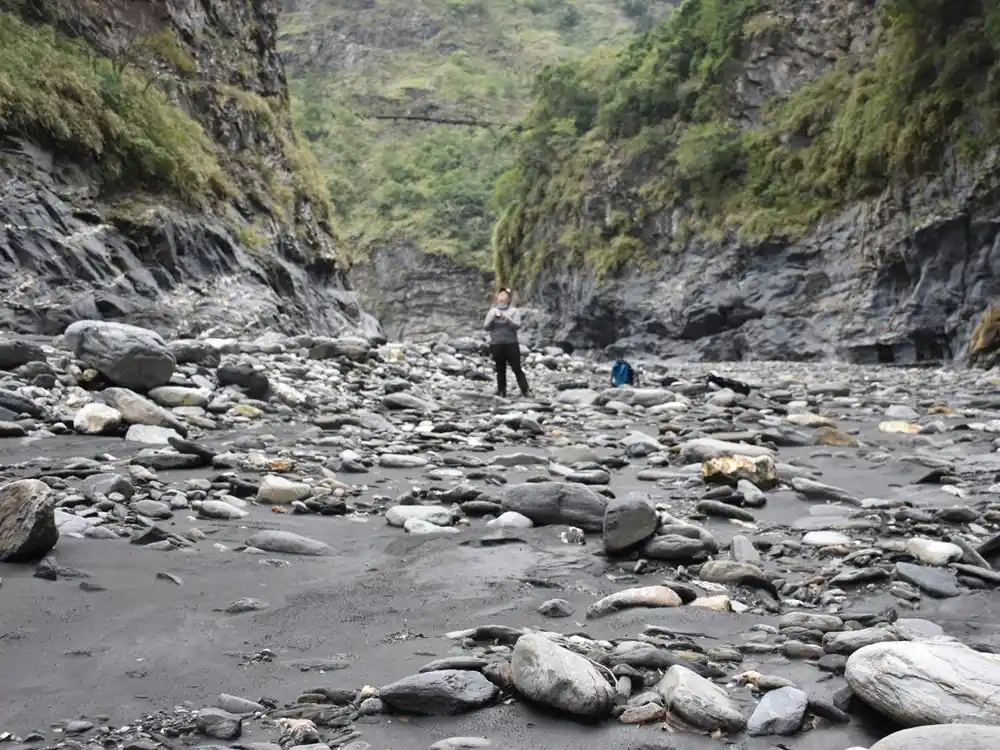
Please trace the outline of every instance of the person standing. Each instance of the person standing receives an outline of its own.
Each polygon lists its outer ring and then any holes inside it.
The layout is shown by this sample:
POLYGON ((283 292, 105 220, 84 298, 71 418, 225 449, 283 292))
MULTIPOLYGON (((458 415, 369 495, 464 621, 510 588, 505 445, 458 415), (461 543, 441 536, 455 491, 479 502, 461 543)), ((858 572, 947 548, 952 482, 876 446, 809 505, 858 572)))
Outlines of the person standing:
POLYGON ((483 328, 489 332, 491 353, 496 367, 497 395, 505 398, 507 393, 506 372, 508 365, 513 372, 518 385, 523 396, 529 396, 529 387, 521 366, 521 356, 518 332, 521 322, 520 310, 512 306, 512 294, 510 289, 503 288, 498 292, 495 305, 487 314, 483 328))

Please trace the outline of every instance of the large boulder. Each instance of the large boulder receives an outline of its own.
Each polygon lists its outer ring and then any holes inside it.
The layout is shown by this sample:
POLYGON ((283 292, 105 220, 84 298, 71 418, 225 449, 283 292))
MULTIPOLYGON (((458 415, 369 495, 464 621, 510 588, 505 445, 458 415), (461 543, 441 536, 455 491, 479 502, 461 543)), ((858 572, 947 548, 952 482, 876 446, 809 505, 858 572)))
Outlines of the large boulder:
POLYGON ((964 723, 1000 725, 1000 655, 982 653, 954 641, 931 640, 907 642, 887 642, 866 646, 854 652, 847 661, 845 676, 854 693, 875 709, 904 726, 913 726, 959 722, 964 723))
POLYGON ((484 706, 493 701, 499 691, 497 687, 478 671, 468 670, 446 669, 419 673, 382 687, 379 692, 383 702, 391 708, 402 713, 429 715, 454 715, 484 706))
POLYGON ((502 502, 503 510, 520 513, 539 525, 552 524, 565 524, 575 526, 587 531, 602 531, 608 501, 605 497, 583 485, 574 483, 540 482, 513 485, 508 488, 502 502))
POLYGON ((1000 727, 969 724, 944 724, 939 725, 911 728, 896 732, 875 743, 870 750, 995 750, 1000 747, 1000 727))
POLYGON ((55 498, 47 484, 37 480, 30 479, 13 482, 0 488, 0 561, 15 562, 35 560, 44 557, 56 544, 59 537, 54 514, 55 498))
POLYGON ((534 702, 579 716, 598 718, 608 716, 614 704, 615 690, 590 660, 559 645, 539 634, 529 633, 520 637, 516 643, 511 663, 511 673, 515 689, 522 695, 534 702))
POLYGON ((613 499, 608 502, 603 521, 603 539, 605 550, 610 553, 624 551, 644 541, 656 532, 659 520, 653 502, 647 494, 639 492, 631 492, 623 497, 613 499))
POLYGON ((154 331, 126 324, 86 320, 71 324, 64 332, 66 342, 77 358, 98 371, 117 385, 130 389, 145 390, 166 384, 170 379, 176 367, 176 359, 164 340, 154 331))
POLYGON ((739 708, 724 689, 684 666, 676 665, 670 667, 655 688, 663 699, 665 707, 692 725, 710 732, 718 730, 725 732, 733 732, 741 730, 745 725, 745 720, 739 708))

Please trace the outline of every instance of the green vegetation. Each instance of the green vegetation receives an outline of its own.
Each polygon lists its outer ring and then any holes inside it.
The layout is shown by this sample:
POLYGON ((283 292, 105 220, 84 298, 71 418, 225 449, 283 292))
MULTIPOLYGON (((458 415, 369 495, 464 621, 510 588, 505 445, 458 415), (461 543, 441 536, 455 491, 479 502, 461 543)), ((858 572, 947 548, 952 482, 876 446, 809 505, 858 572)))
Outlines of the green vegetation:
POLYGON ((282 17, 280 47, 290 71, 297 124, 317 153, 342 237, 359 255, 398 244, 409 244, 427 252, 448 255, 465 264, 486 268, 492 265, 490 234, 496 217, 491 200, 494 183, 513 163, 509 124, 515 124, 527 113, 534 76, 549 62, 583 57, 605 43, 622 41, 653 25, 670 8, 667 0, 376 0, 373 7, 360 9, 357 3, 332 0, 299 0, 298 11, 282 17), (372 119, 371 114, 467 119, 500 124, 492 127, 474 127, 372 119))
MULTIPOLYGON (((49 26, 29 26, 10 12, 0 14, 0 130, 36 134, 49 140, 51 144, 95 163, 104 187, 110 191, 138 186, 170 191, 195 206, 232 193, 232 183, 218 163, 213 143, 200 126, 175 105, 133 66, 97 56, 85 44, 60 36, 49 26)), ((156 38, 156 51, 178 50, 162 36, 156 38)), ((171 58, 175 63, 186 61, 174 53, 171 58)))
POLYGON ((495 264, 503 280, 529 283, 546 265, 588 263, 602 274, 644 258, 640 248, 650 233, 643 220, 652 213, 681 207, 687 230, 715 233, 738 231, 746 240, 796 236, 831 208, 939 168, 943 156, 952 145, 961 158, 972 159, 997 142, 1000 107, 1000 2, 996 0, 879 0, 880 29, 873 57, 851 67, 843 60, 832 71, 765 110, 760 128, 738 128, 727 92, 748 39, 766 33, 781 34, 785 23, 768 0, 687 0, 677 12, 608 61, 606 55, 587 62, 551 68, 537 80, 534 103, 518 137, 516 163, 498 182, 495 198, 500 219, 494 231, 495 264), (626 205, 594 217, 595 205, 626 205), (562 228, 554 242, 553 227, 562 228))

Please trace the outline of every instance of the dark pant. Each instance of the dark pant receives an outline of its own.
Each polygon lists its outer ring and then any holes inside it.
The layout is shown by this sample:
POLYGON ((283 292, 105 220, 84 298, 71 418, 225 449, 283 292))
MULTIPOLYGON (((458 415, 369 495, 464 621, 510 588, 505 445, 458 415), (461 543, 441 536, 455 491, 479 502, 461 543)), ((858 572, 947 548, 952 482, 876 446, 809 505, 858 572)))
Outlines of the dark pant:
POLYGON ((514 374, 522 395, 528 395, 529 390, 527 381, 522 369, 520 348, 518 344, 491 344, 491 350, 496 368, 497 390, 499 395, 506 396, 507 389, 506 374, 506 369, 509 365, 514 374))

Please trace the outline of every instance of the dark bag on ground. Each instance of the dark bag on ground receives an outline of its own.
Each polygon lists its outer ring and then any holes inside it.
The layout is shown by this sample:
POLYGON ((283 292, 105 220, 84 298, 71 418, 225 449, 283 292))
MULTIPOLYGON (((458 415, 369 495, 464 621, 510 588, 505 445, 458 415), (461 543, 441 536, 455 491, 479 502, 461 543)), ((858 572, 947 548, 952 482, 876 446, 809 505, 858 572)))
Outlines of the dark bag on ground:
POLYGON ((611 386, 618 387, 628 385, 632 386, 636 385, 636 374, 634 369, 626 360, 617 360, 612 364, 611 375, 611 386))

